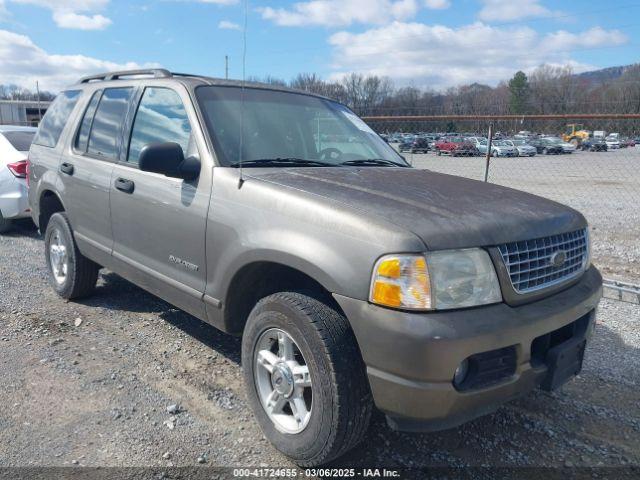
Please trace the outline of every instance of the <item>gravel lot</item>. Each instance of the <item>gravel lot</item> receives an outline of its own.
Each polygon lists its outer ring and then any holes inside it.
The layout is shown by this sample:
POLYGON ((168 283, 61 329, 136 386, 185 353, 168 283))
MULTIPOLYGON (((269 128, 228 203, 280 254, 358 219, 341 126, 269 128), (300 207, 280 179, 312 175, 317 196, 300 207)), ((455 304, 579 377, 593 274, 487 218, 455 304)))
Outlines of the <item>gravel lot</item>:
MULTIPOLYGON (((0 466, 197 466, 290 466, 289 462, 277 453, 262 437, 245 402, 239 362, 240 343, 150 295, 109 272, 103 272, 96 295, 80 303, 67 303, 57 297, 48 285, 41 238, 26 222, 17 232, 0 237, 0 466)), ((588 350, 583 373, 560 391, 550 394, 539 391, 454 430, 431 434, 402 434, 389 431, 380 415, 375 417, 365 443, 341 461, 339 465, 360 467, 473 466, 604 466, 640 465, 640 306, 605 300, 601 307, 596 336, 588 350)))
MULTIPOLYGON (((540 155, 530 158, 491 158, 489 181, 536 194, 567 204, 581 211, 588 219, 592 229, 595 262, 606 277, 640 284, 640 163, 640 146, 605 152, 579 152, 563 155, 540 155)), ((437 156, 433 153, 423 154, 403 154, 416 168, 424 168, 480 180, 484 179, 485 161, 483 157, 459 157, 437 156)))

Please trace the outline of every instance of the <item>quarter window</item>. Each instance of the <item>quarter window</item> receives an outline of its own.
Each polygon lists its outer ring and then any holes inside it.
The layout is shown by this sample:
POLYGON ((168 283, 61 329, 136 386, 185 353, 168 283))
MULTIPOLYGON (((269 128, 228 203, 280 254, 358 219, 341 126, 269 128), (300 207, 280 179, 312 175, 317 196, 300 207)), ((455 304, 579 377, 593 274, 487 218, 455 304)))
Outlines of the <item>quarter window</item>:
POLYGON ((87 149, 89 136, 94 116, 102 91, 96 91, 93 96, 86 110, 82 121, 81 126, 75 141, 75 147, 78 151, 85 152, 87 149))
POLYGON ((174 142, 180 144, 186 156, 190 150, 191 128, 186 111, 180 97, 175 91, 165 88, 148 87, 144 92, 134 123, 132 131, 128 157, 128 161, 134 164, 138 163, 141 150, 145 145, 156 143, 174 142))
POLYGON ((80 96, 80 90, 61 92, 48 109, 41 123, 33 143, 43 146, 52 148, 56 146, 64 128, 80 96))
POLYGON ((130 99, 134 90, 131 88, 114 88, 105 90, 99 102, 90 132, 88 143, 88 153, 107 158, 117 158, 120 131, 124 122, 130 99))

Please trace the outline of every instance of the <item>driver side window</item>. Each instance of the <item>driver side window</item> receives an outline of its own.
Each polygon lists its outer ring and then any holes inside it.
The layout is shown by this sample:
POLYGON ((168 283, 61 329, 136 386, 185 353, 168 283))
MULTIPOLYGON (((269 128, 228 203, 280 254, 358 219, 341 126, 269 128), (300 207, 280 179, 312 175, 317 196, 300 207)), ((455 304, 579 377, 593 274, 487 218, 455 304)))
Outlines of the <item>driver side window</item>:
POLYGON ((140 153, 144 146, 153 143, 174 142, 180 144, 186 157, 189 155, 189 151, 193 144, 192 131, 185 108, 179 95, 171 89, 158 87, 147 87, 144 92, 135 119, 132 131, 127 161, 134 164, 138 164, 140 153))

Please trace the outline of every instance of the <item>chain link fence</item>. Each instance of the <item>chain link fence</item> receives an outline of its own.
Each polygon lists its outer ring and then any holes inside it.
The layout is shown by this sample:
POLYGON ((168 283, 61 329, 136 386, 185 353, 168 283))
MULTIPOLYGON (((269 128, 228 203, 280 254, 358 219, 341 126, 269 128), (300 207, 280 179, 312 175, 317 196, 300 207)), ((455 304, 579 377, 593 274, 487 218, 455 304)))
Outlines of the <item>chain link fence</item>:
MULTIPOLYGON (((591 224, 594 261, 612 285, 621 282, 627 285, 640 285, 640 137, 640 116, 593 118, 583 122, 582 131, 588 130, 592 136, 584 141, 574 140, 579 146, 571 153, 551 154, 551 149, 537 149, 535 156, 502 156, 502 140, 516 138, 536 146, 543 136, 560 138, 573 129, 566 124, 578 122, 570 118, 556 119, 540 118, 523 118, 519 121, 495 117, 418 118, 414 117, 364 117, 368 124, 379 133, 415 167, 494 183, 539 195, 568 205, 582 212, 591 224), (474 156, 458 156, 445 150, 444 143, 459 143, 463 139, 472 143, 485 152, 476 151, 474 156), (411 144, 416 139, 429 142, 428 153, 412 153, 411 144), (492 144, 493 156, 487 157, 489 126, 493 129, 492 144), (480 143, 484 139, 487 144, 483 147, 480 143)), ((632 301, 637 297, 640 304, 640 296, 631 293, 632 301)))

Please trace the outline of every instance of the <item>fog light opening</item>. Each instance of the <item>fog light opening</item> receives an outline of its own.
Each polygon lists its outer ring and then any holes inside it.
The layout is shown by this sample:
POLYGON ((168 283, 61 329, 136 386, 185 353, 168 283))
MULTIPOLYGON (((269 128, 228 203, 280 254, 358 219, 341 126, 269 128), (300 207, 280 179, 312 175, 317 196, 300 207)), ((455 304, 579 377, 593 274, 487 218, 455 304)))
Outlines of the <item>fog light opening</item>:
POLYGON ((460 364, 455 371, 453 379, 453 383, 455 387, 460 387, 463 383, 467 377, 469 370, 469 363, 468 359, 464 359, 460 364))

